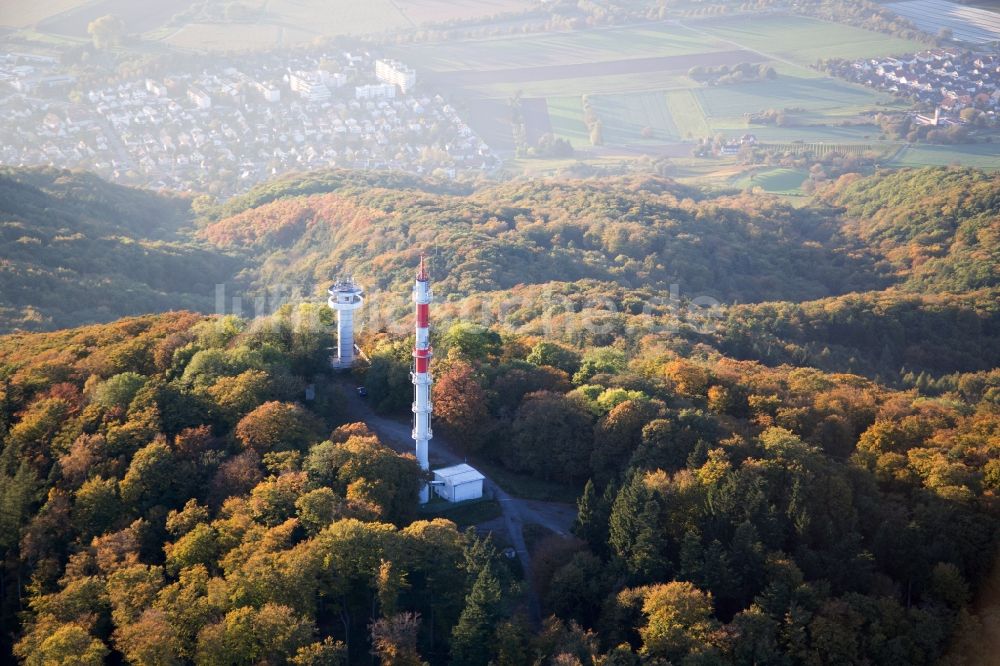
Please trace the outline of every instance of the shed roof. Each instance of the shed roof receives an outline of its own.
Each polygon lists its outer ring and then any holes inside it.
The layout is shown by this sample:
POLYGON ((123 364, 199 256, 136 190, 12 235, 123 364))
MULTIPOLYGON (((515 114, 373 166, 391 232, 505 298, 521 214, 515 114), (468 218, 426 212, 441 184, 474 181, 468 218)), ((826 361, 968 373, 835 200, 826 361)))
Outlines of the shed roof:
POLYGON ((485 479, 484 475, 469 465, 464 463, 435 470, 434 475, 444 481, 450 482, 452 486, 478 481, 485 479))

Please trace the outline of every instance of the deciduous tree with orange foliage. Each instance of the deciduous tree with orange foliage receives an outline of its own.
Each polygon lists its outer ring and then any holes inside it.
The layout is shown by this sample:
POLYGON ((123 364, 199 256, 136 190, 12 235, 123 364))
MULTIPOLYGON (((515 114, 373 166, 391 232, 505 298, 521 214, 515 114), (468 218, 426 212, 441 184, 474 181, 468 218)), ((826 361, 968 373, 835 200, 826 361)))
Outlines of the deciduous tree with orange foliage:
POLYGON ((466 451, 473 452, 478 451, 483 444, 489 425, 489 415, 486 405, 486 395, 475 375, 472 366, 464 362, 458 361, 450 364, 448 368, 437 377, 433 386, 433 398, 435 422, 442 425, 450 440, 466 451))
POLYGON ((245 448, 263 454, 271 451, 302 450, 322 437, 323 426, 318 418, 298 404, 272 401, 261 405, 241 419, 235 429, 236 436, 245 448))

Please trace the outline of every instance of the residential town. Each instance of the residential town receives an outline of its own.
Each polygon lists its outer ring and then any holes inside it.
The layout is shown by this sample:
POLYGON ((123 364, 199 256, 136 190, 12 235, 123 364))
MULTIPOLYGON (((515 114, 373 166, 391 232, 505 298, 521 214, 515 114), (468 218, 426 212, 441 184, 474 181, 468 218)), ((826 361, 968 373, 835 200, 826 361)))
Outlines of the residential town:
POLYGON ((924 107, 937 109, 933 114, 916 115, 917 122, 927 124, 952 124, 966 121, 970 114, 960 115, 964 109, 975 109, 981 112, 989 122, 995 122, 1000 111, 1000 55, 977 53, 955 48, 938 48, 903 57, 861 60, 853 62, 838 61, 829 66, 833 73, 868 86, 914 99, 924 107))
POLYGON ((13 166, 52 165, 89 168, 119 183, 185 191, 195 190, 223 196, 242 191, 279 173, 331 166, 377 169, 396 169, 455 177, 460 171, 496 169, 499 160, 444 98, 420 86, 416 72, 402 63, 365 53, 331 52, 292 55, 257 55, 201 71, 177 71, 168 75, 131 80, 100 89, 82 91, 54 58, 16 53, 0 54, 0 113, 7 120, 0 129, 0 163, 13 166))

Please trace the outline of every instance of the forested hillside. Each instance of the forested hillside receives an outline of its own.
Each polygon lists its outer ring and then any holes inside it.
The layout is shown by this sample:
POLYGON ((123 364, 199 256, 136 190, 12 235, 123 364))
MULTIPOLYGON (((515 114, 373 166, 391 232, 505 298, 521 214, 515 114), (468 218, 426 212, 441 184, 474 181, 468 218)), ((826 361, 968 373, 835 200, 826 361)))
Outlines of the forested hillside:
POLYGON ((860 238, 868 246, 889 260, 905 279, 903 289, 924 292, 957 292, 995 286, 1000 282, 1000 175, 962 168, 889 171, 878 177, 863 179, 855 174, 843 177, 822 195, 822 200, 844 208, 849 220, 845 227, 848 234, 860 238))
POLYGON ((715 332, 691 338, 741 358, 856 372, 894 383, 997 367, 1000 230, 1000 179, 972 170, 942 168, 888 172, 872 177, 845 176, 819 194, 813 206, 794 208, 769 195, 713 195, 663 179, 639 177, 610 180, 519 182, 465 189, 412 179, 379 180, 336 172, 274 182, 213 212, 199 234, 221 249, 241 253, 250 268, 243 276, 251 285, 290 284, 317 294, 336 272, 354 273, 371 292, 386 291, 405 297, 410 270, 420 252, 430 252, 437 292, 452 317, 502 311, 504 326, 539 334, 541 317, 569 343, 598 344, 649 327, 648 314, 661 323, 674 315, 664 301, 673 286, 680 301, 706 296, 728 307, 715 332), (599 336, 565 326, 565 316, 610 300, 618 315, 603 313, 612 330, 599 336))
POLYGON ((894 382, 908 375, 927 375, 933 377, 951 373, 987 370, 1000 366, 1000 291, 996 287, 960 294, 901 294, 894 292, 873 292, 800 303, 768 303, 731 307, 714 339, 721 349, 738 357, 756 359, 771 363, 808 365, 830 371, 846 371, 880 377, 885 381, 894 382))
MULTIPOLYGON (((90 176, 65 172, 9 170, 3 176, 5 223, 0 323, 4 328, 41 329, 180 307, 211 311, 218 282, 246 301, 276 286, 319 298, 335 274, 354 273, 370 293, 405 297, 410 271, 421 251, 431 254, 439 300, 461 305, 508 300, 504 325, 536 332, 540 312, 560 318, 551 296, 567 296, 578 310, 610 297, 619 315, 614 336, 634 326, 630 314, 670 315, 660 301, 674 290, 681 301, 702 296, 726 306, 721 328, 699 340, 741 358, 859 372, 893 384, 926 373, 931 377, 995 367, 1000 221, 996 213, 1000 179, 973 170, 937 168, 843 177, 818 194, 812 205, 795 208, 765 194, 713 194, 655 177, 465 185, 398 175, 333 170, 283 178, 216 206, 196 201, 197 221, 186 201, 108 185, 90 176)), ((573 330, 563 338, 578 345, 608 342, 573 330)), ((385 312, 390 319, 407 312, 401 299, 385 312)))
POLYGON ((996 561, 1000 450, 997 178, 959 168, 842 177, 799 209, 764 194, 703 192, 653 177, 460 185, 397 175, 335 171, 285 178, 218 206, 138 192, 62 171, 7 171, 1 176, 5 327, 44 328, 187 305, 209 310, 217 281, 238 295, 278 284, 298 287, 316 299, 252 321, 184 312, 151 315, 81 328, 0 336, 0 537, 3 650, 28 664, 181 663, 583 664, 984 664, 1000 641, 987 589, 996 561), (375 411, 406 420, 412 398, 406 296, 419 253, 429 252, 434 280, 435 430, 510 488, 544 488, 579 497, 574 537, 534 532, 530 570, 497 554, 504 545, 416 509, 420 472, 412 456, 397 454, 358 420, 326 362, 334 326, 320 296, 336 274, 353 273, 369 292, 399 293, 386 318, 359 339, 370 361, 355 369, 375 411), (712 313, 689 306, 693 296, 711 296, 725 307, 712 313))
POLYGON ((49 169, 1 169, 0 174, 0 331, 53 329, 87 322, 108 321, 125 315, 155 312, 184 307, 210 311, 216 283, 227 282, 237 263, 210 248, 196 246, 182 228, 190 223, 189 204, 184 199, 113 185, 88 174, 49 169))
POLYGON ((873 177, 845 176, 821 192, 812 206, 794 208, 769 195, 714 195, 652 176, 573 181, 548 180, 464 187, 389 176, 383 181, 336 171, 277 181, 211 211, 201 235, 219 247, 248 252, 260 283, 282 280, 300 284, 320 282, 343 267, 369 278, 378 288, 401 285, 417 251, 434 252, 440 288, 455 296, 553 281, 601 280, 629 288, 664 289, 677 282, 686 293, 710 295, 723 302, 799 301, 896 286, 910 292, 962 292, 997 286, 1000 277, 1000 222, 997 215, 1000 178, 969 169, 931 168, 882 173, 873 177))
POLYGON ((482 187, 469 195, 441 194, 418 188, 345 187, 323 194, 298 195, 298 188, 272 201, 209 224, 200 234, 221 248, 247 251, 259 284, 288 283, 302 285, 321 283, 339 270, 356 274, 372 287, 401 289, 418 252, 429 251, 435 264, 437 291, 448 297, 553 281, 601 280, 627 287, 666 290, 679 283, 686 292, 710 295, 724 302, 786 299, 801 300, 885 286, 891 281, 871 254, 839 234, 839 218, 824 208, 798 210, 767 197, 717 197, 693 199, 697 192, 660 179, 620 179, 613 182, 581 181, 560 184, 546 181, 482 187))
POLYGON ((241 321, 182 313, 148 317, 57 333, 0 338, 4 445, 0 460, 0 548, 4 553, 3 640, 18 639, 13 652, 28 664, 99 663, 113 655, 133 663, 278 663, 295 657, 298 663, 338 663, 367 654, 368 621, 384 614, 384 640, 415 640, 418 623, 402 611, 422 613, 421 648, 430 655, 441 651, 468 591, 478 578, 496 585, 505 575, 489 543, 459 533, 450 521, 415 521, 418 469, 412 456, 402 457, 384 446, 361 424, 333 429, 345 419, 336 407, 337 393, 312 372, 324 367, 327 338, 278 316, 250 327, 241 321), (319 397, 307 408, 301 403, 306 380, 317 382, 319 397))
MULTIPOLYGON (((996 371, 958 376, 952 391, 938 398, 893 391, 858 376, 731 360, 680 338, 580 349, 460 323, 435 333, 435 426, 474 458, 541 483, 570 484, 581 493, 574 539, 551 536, 536 543, 529 583, 541 598, 543 625, 533 626, 517 570, 496 554, 496 545, 415 513, 418 472, 413 456, 399 456, 353 419, 324 370, 331 321, 323 308, 304 308, 254 322, 177 313, 53 333, 0 338, 3 449, 0 458, 5 627, 13 628, 14 653, 27 664, 86 663, 122 658, 131 663, 358 663, 374 652, 382 663, 522 664, 753 663, 934 663, 946 653, 974 658, 985 643, 971 600, 989 573, 997 547, 996 494, 1000 489, 1000 377, 996 371), (315 400, 303 401, 306 382, 315 385, 315 400)), ((363 375, 373 401, 389 413, 410 404, 408 341, 380 335, 364 340, 373 362, 363 375)))

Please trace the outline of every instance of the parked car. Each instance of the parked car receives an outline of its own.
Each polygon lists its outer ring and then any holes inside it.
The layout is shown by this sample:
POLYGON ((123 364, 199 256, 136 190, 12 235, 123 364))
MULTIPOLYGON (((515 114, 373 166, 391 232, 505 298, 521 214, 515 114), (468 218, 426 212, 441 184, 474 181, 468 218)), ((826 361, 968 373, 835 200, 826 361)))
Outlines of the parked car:
POLYGON ((368 396, 368 392, 366 387, 362 386, 358 386, 356 389, 358 396, 362 398, 366 398, 368 396))

